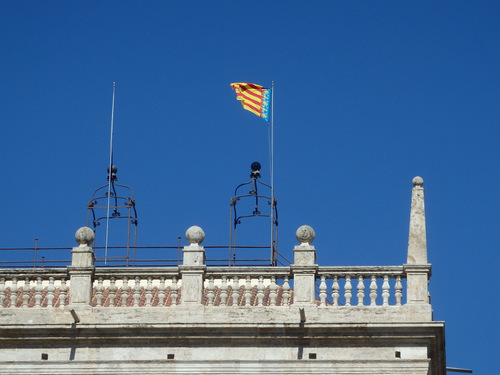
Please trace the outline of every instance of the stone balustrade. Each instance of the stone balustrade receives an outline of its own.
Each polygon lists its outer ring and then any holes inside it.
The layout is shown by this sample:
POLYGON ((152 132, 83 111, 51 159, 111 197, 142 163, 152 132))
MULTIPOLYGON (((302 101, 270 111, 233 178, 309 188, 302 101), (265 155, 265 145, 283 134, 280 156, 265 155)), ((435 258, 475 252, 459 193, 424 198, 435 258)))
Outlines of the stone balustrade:
POLYGON ((51 269, 13 269, 9 270, 2 270, 0 273, 0 308, 32 308, 39 308, 44 307, 49 308, 66 306, 69 301, 68 295, 69 289, 69 276, 66 269, 59 270, 51 269))
MULTIPOLYGON (((406 270, 404 266, 360 266, 356 267, 319 267, 314 275, 316 285, 314 299, 315 305, 328 307, 343 306, 400 306, 405 303, 406 270)), ((208 267, 203 276, 201 303, 208 306, 288 306, 294 303, 294 274, 291 267, 208 267)), ((95 307, 153 307, 174 306, 182 303, 182 275, 179 267, 164 267, 160 268, 104 268, 95 270, 90 304, 95 307)), ((71 280, 67 270, 16 269, 0 271, 0 308, 63 307, 69 304, 71 280)))
MULTIPOLYGON (((319 267, 316 276, 315 301, 320 306, 352 306, 403 305, 405 298, 406 271, 404 266, 360 266, 356 267, 319 267)), ((213 306, 286 306, 293 303, 293 285, 294 277, 291 267, 211 267, 206 270, 203 280, 203 304, 213 306)), ((92 305, 102 307, 149 306, 171 306, 181 303, 182 278, 178 266, 167 268, 126 268, 96 269, 92 295, 92 305)), ((66 269, 58 270, 17 269, 0 271, 0 306, 5 308, 14 307, 24 308, 31 307, 62 307, 67 305, 70 292, 70 278, 66 269)))
POLYGON ((290 267, 220 267, 207 269, 204 279, 204 304, 211 306, 287 306, 291 304, 293 300, 293 291, 290 286, 293 278, 290 267))
POLYGON ((188 229, 185 236, 190 245, 183 247, 183 264, 175 267, 137 268, 95 268, 94 250, 90 246, 94 239, 94 232, 86 227, 78 229, 75 237, 80 246, 72 249, 72 265, 64 269, 14 269, 0 270, 0 308, 83 307, 109 308, 120 307, 172 307, 180 304, 225 307, 279 306, 286 307, 291 305, 336 308, 353 307, 376 307, 412 305, 429 305, 428 283, 432 266, 427 261, 423 181, 420 177, 415 177, 413 184, 407 264, 396 266, 321 267, 316 264, 316 248, 311 245, 315 237, 314 230, 308 226, 301 226, 295 235, 300 245, 294 246, 294 263, 287 267, 206 267, 205 251, 201 245, 205 236, 202 229, 195 226, 188 229))
POLYGON ((401 306, 406 303, 428 303, 426 285, 430 272, 430 265, 413 263, 400 266, 319 267, 316 263, 316 250, 311 244, 314 239, 314 232, 311 227, 303 226, 297 232, 298 245, 294 249, 294 264, 287 267, 206 267, 204 249, 200 244, 205 236, 201 228, 191 227, 185 235, 191 245, 183 248, 183 264, 175 267, 155 267, 95 268, 93 250, 88 245, 93 241, 93 232, 83 227, 76 233, 80 246, 73 248, 73 264, 65 269, 13 269, 0 271, 0 308, 47 308, 84 305, 100 308, 127 307, 171 307, 180 304, 199 304, 218 307, 289 306, 293 304, 325 307, 374 306, 401 306), (425 281, 417 285, 420 290, 407 293, 407 276, 425 281), (410 299, 414 295, 420 299, 410 299), (426 288, 422 293, 422 284, 426 288))
POLYGON ((131 268, 96 269, 95 278, 93 285, 92 306, 99 307, 151 307, 174 306, 180 303, 180 297, 179 290, 181 285, 181 281, 178 267, 160 268, 131 268))
POLYGON ((373 267, 363 267, 321 267, 318 269, 319 285, 319 306, 387 306, 391 305, 400 306, 403 304, 403 291, 406 280, 406 274, 403 266, 373 267))

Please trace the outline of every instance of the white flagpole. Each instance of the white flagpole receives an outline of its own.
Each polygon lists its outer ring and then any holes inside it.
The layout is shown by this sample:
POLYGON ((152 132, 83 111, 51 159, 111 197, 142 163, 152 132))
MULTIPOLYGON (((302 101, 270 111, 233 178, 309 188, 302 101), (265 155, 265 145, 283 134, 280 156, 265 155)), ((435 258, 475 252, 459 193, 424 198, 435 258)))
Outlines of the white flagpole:
POLYGON ((114 114, 115 92, 115 87, 117 83, 113 82, 112 107, 111 115, 110 138, 110 150, 109 159, 108 182, 107 207, 106 231, 105 246, 105 251, 104 264, 107 265, 108 244, 109 234, 109 224, 110 202, 111 192, 112 174, 113 152, 113 140, 114 114))
POLYGON ((274 81, 272 81, 271 90, 271 114, 270 137, 270 153, 271 165, 270 169, 271 179, 271 232, 271 261, 273 266, 277 265, 276 264, 275 243, 274 222, 275 218, 274 216, 275 206, 274 177, 274 81))
POLYGON ((274 199, 274 81, 272 81, 271 94, 271 183, 273 199, 274 199))

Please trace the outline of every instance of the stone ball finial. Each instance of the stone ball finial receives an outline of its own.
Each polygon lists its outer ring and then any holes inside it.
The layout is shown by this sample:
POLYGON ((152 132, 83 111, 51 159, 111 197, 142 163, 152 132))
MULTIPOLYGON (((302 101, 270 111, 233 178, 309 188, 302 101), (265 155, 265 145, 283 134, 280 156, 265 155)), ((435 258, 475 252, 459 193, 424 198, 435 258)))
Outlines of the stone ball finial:
POLYGON ((422 187, 424 182, 423 178, 419 177, 421 176, 417 176, 413 178, 412 182, 415 187, 422 187))
POLYGON ((185 236, 187 241, 191 244, 200 244, 204 241, 205 237, 205 234, 201 227, 197 226, 191 226, 191 227, 187 229, 185 236))
POLYGON ((75 239, 77 243, 81 246, 87 246, 93 243, 95 238, 95 234, 93 230, 91 228, 87 227, 81 227, 76 231, 75 235, 75 239))
POLYGON ((313 242, 315 238, 315 232, 313 228, 307 225, 302 225, 304 226, 299 227, 296 232, 296 237, 297 241, 301 244, 309 244, 313 242))

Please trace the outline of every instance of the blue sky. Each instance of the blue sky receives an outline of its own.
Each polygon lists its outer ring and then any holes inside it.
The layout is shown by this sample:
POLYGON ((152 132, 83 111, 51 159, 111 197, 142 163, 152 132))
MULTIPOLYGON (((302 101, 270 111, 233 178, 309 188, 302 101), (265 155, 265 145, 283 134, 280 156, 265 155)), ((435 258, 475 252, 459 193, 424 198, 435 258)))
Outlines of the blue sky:
MULTIPOLYGON (((241 108, 228 84, 232 82, 251 82, 268 86, 274 81, 275 155, 275 185, 279 210, 279 251, 291 257, 297 227, 305 223, 314 227, 320 265, 397 265, 405 263, 412 177, 419 175, 425 179, 429 261, 434 265, 430 286, 435 319, 446 321, 447 365, 474 369, 474 373, 491 374, 498 371, 497 270, 499 263, 499 165, 500 5, 494 1, 344 2, 231 2, 115 1, 63 2, 5 1, 0 3, 0 105, 3 213, 0 230, 1 247, 30 247, 38 237, 40 246, 72 247, 76 229, 86 224, 86 205, 95 187, 105 184, 108 161, 112 82, 116 82, 114 157, 120 182, 134 188, 139 218, 138 245, 174 246, 190 225, 200 225, 206 232, 206 245, 228 244, 229 200, 238 184, 248 180, 251 161, 261 161, 263 181, 269 182, 268 134, 265 122, 241 108)), ((268 231, 255 228, 246 235, 250 242, 258 232, 266 245, 268 231)))

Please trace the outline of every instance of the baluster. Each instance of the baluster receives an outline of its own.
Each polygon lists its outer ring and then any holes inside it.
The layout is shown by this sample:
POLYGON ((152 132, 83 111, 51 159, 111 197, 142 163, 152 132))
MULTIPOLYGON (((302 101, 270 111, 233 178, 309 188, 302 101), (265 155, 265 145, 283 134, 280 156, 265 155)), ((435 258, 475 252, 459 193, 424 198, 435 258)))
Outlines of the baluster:
POLYGON ((389 292, 390 287, 389 284, 389 279, 388 275, 384 275, 384 279, 383 283, 382 288, 383 305, 386 306, 388 305, 389 295, 390 295, 389 292))
POLYGON ((332 296, 333 304, 334 306, 338 306, 338 302, 340 295, 339 290, 340 292, 340 286, 338 281, 338 277, 336 274, 333 279, 332 290, 332 296))
POLYGON ((256 304, 259 306, 263 306, 264 292, 263 276, 259 276, 258 284, 257 289, 257 299, 258 303, 256 304))
POLYGON ((59 288, 60 293, 59 294, 59 307, 63 308, 66 304, 67 289, 66 278, 62 278, 61 280, 61 284, 59 288))
POLYGON ((140 299, 141 294, 140 277, 136 276, 135 279, 135 284, 133 290, 133 306, 138 308, 140 299))
POLYGON ((35 291, 35 307, 41 307, 42 293, 43 289, 42 285, 42 281, 41 277, 38 277, 36 282, 35 291))
POLYGON ((171 306, 175 306, 177 305, 178 293, 178 281, 176 276, 174 276, 172 277, 171 296, 171 306))
POLYGON ((163 306, 165 301, 166 295, 165 293, 166 289, 165 283, 165 279, 164 277, 160 277, 160 283, 158 289, 158 306, 163 306))
POLYGON ((289 305, 290 301, 290 289, 289 280, 288 276, 285 276, 283 286, 283 292, 282 296, 283 300, 283 305, 285 306, 289 305))
POLYGON ((103 278, 101 277, 99 277, 96 287, 96 306, 102 306, 103 292, 104 288, 103 283, 103 278))
POLYGON ((4 307, 5 294, 6 294, 5 278, 0 278, 0 307, 4 307))
POLYGON ((226 305, 227 295, 227 278, 226 276, 222 276, 222 279, 220 291, 220 306, 222 306, 226 305))
POLYGON ((123 283, 121 289, 121 307, 126 307, 127 305, 127 300, 129 296, 129 290, 128 281, 128 277, 124 277, 123 279, 123 283))
POLYGON ((109 305, 110 307, 114 307, 115 306, 116 294, 117 289, 115 277, 111 277, 110 280, 110 284, 108 288, 108 293, 109 305))
POLYGON ((25 281, 23 289, 22 302, 22 306, 23 308, 27 308, 29 304, 30 292, 30 281, 28 277, 24 279, 26 280, 25 281))
POLYGON ((278 287, 276 281, 276 277, 272 275, 271 280, 270 290, 269 297, 269 304, 270 306, 274 306, 276 305, 277 291, 278 287))
POLYGON ((401 306, 402 296, 402 287, 401 276, 397 276, 396 281, 395 288, 395 292, 396 306, 401 306))
POLYGON ((10 289, 10 307, 16 307, 17 295, 18 290, 17 279, 16 277, 13 277, 10 289))
POLYGON ((246 277, 245 290, 245 305, 246 307, 250 307, 251 306, 252 288, 251 277, 249 276, 246 277))
POLYGON ((345 298, 345 305, 347 306, 351 306, 351 301, 352 295, 351 291, 352 291, 351 277, 350 275, 346 275, 345 278, 345 284, 344 288, 345 292, 344 294, 345 298))
POLYGON ((357 305, 359 306, 363 306, 364 304, 364 297, 365 295, 364 290, 365 288, 364 284, 363 277, 364 276, 360 275, 358 277, 357 292, 358 290, 357 297, 357 305))
POLYGON ((153 287, 152 281, 152 277, 148 277, 147 281, 146 290, 146 298, 145 305, 149 307, 152 305, 151 303, 153 295, 152 293, 153 287))
POLYGON ((234 276, 233 278, 232 293, 232 303, 234 307, 237 307, 239 304, 239 280, 238 276, 234 276))
POLYGON ((49 284, 47 288, 46 301, 47 299, 47 306, 48 308, 52 308, 53 306, 54 295, 55 289, 56 289, 54 284, 55 280, 54 277, 49 277, 49 284))
POLYGON ((319 292, 320 302, 320 306, 325 306, 326 304, 326 295, 327 295, 326 291, 327 291, 326 277, 327 276, 323 275, 321 277, 320 287, 319 285, 320 294, 319 292))
POLYGON ((208 281, 207 292, 207 301, 208 305, 213 305, 215 296, 215 292, 214 277, 212 276, 210 276, 208 281))
POLYGON ((375 306, 376 305, 377 293, 377 289, 376 276, 374 275, 371 276, 370 291, 370 304, 371 306, 375 306))

